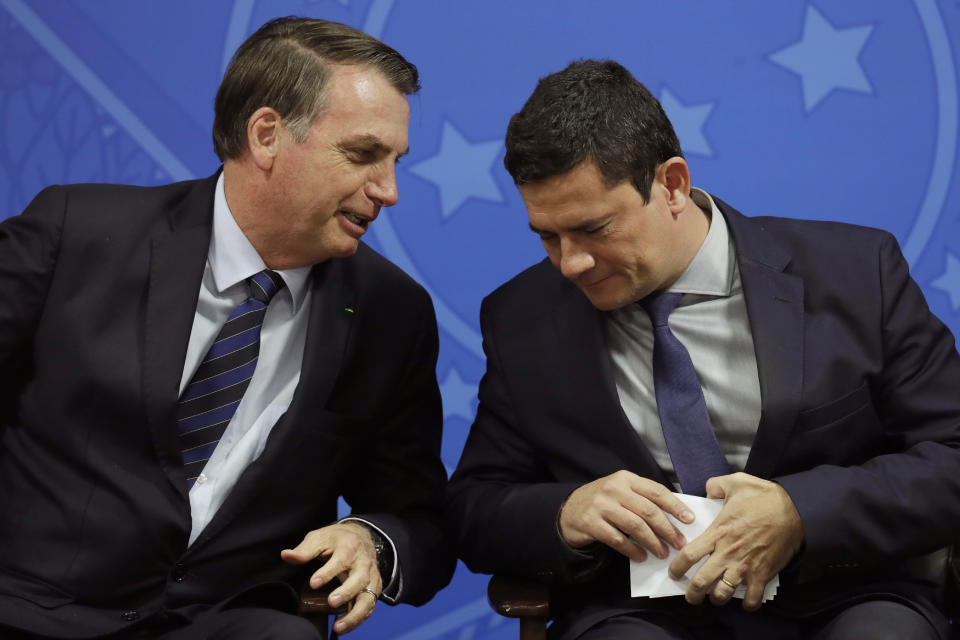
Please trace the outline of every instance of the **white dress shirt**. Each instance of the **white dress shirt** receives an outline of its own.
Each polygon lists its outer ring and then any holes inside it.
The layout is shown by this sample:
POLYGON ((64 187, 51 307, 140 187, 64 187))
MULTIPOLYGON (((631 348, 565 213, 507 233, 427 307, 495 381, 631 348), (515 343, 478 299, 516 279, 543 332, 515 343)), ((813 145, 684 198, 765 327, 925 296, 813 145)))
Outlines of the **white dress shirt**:
MULTIPOLYGON (((709 417, 728 462, 734 471, 743 470, 759 423, 761 406, 760 387, 753 341, 733 245, 723 216, 707 193, 694 188, 690 195, 702 210, 712 212, 708 234, 689 267, 668 290, 685 294, 668 319, 669 328, 688 351, 702 387, 709 417)), ((658 464, 676 485, 676 477, 663 435, 657 410, 652 362, 654 337, 648 315, 637 303, 604 314, 608 348, 613 365, 615 383, 624 413, 658 464)))
MULTIPOLYGON (((287 286, 269 303, 262 326, 260 355, 252 378, 242 400, 214 452, 190 491, 192 526, 189 543, 193 543, 214 516, 245 469, 263 452, 267 438, 276 423, 289 406, 299 381, 310 306, 309 278, 311 266, 277 271, 287 286)), ((212 235, 180 385, 181 395, 233 309, 248 298, 247 278, 265 269, 266 265, 236 223, 226 203, 222 172, 216 186, 212 235)))
MULTIPOLYGON (((233 417, 213 453, 189 493, 192 522, 189 544, 193 543, 213 518, 244 471, 263 451, 270 432, 289 407, 300 377, 311 302, 309 282, 312 266, 274 271, 282 277, 286 286, 269 302, 261 330, 260 353, 254 374, 233 417)), ((211 240, 179 389, 181 396, 233 309, 248 298, 247 278, 267 268, 261 257, 238 226, 226 202, 223 177, 221 172, 216 185, 211 240)), ((402 589, 402 575, 399 570, 395 545, 387 534, 371 523, 359 518, 343 518, 362 522, 380 532, 390 545, 394 560, 392 575, 383 577, 385 601, 395 601, 402 589)))

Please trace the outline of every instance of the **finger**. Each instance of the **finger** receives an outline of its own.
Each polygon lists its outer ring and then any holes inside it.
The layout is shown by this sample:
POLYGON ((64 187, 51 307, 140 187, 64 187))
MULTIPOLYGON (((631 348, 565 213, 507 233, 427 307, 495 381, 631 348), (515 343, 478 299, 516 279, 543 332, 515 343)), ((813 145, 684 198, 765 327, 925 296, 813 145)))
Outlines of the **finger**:
MULTIPOLYGON (((348 572, 350 564, 348 554, 341 549, 337 549, 321 567, 311 576, 309 584, 312 588, 316 589, 326 584, 335 577, 348 572)), ((331 593, 331 604, 338 607, 344 600, 334 602, 331 593)))
POLYGON ((709 528, 705 532, 685 545, 678 552, 671 562, 668 568, 671 577, 678 579, 685 575, 687 571, 704 557, 713 552, 715 547, 715 539, 709 528))
POLYGON ((637 476, 631 486, 634 492, 646 498, 655 504, 663 511, 669 513, 682 522, 689 524, 694 521, 694 513, 675 495, 662 485, 637 476))
POLYGON ((622 529, 627 532, 637 541, 660 557, 666 557, 669 551, 662 541, 665 541, 679 550, 686 543, 686 539, 676 526, 670 521, 659 505, 644 497, 635 494, 626 500, 625 507, 642 520, 642 526, 638 526, 636 521, 622 529))
POLYGON ((720 577, 724 574, 725 566, 721 561, 711 557, 691 576, 685 595, 687 602, 691 604, 698 605, 702 603, 707 594, 713 590, 720 577))
POLYGON ((621 554, 633 560, 640 562, 646 560, 647 554, 643 548, 634 542, 622 531, 606 522, 602 522, 597 525, 597 530, 594 535, 596 540, 612 548, 621 554))
POLYGON ((706 483, 706 498, 726 498, 729 493, 733 490, 739 476, 746 475, 738 472, 731 474, 719 476, 715 476, 708 479, 706 483))
POLYGON ((312 560, 322 555, 329 555, 329 551, 326 544, 326 537, 317 531, 312 531, 306 535, 300 543, 295 547, 291 549, 285 549, 281 551, 281 558, 286 562, 292 564, 303 564, 312 560))
POLYGON ((371 588, 379 594, 381 582, 374 563, 364 558, 355 561, 348 570, 349 573, 341 576, 342 584, 331 593, 331 601, 341 602, 354 600, 359 594, 363 593, 364 587, 371 588))
POLYGON ((761 607, 763 594, 766 582, 762 580, 752 579, 749 577, 747 578, 746 593, 743 603, 743 609, 750 611, 755 611, 761 607))
POLYGON ((363 622, 372 615, 377 601, 372 595, 362 591, 352 602, 348 613, 342 616, 336 620, 333 626, 334 630, 337 634, 345 634, 355 629, 363 622))
MULTIPOLYGON (((660 539, 643 518, 634 513, 631 509, 619 507, 607 516, 607 522, 619 532, 626 535, 635 546, 639 545, 661 559, 668 555, 669 549, 660 539)), ((651 511, 655 511, 665 518, 659 508, 647 501, 651 511)))
POLYGON ((719 578, 710 593, 710 600, 712 604, 719 606, 726 604, 733 596, 742 579, 735 571, 727 569, 719 578))

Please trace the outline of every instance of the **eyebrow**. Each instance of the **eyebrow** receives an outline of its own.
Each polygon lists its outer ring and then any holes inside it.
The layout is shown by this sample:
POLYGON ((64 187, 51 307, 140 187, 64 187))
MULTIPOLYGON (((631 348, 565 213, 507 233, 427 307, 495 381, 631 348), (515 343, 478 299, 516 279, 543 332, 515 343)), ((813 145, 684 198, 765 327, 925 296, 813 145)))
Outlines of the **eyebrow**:
MULTIPOLYGON (((377 136, 370 134, 363 134, 344 140, 341 145, 345 147, 354 146, 372 147, 375 151, 383 153, 389 153, 393 151, 390 147, 382 142, 377 136)), ((405 156, 409 154, 409 145, 406 149, 397 153, 398 158, 405 156)))
MULTIPOLYGON (((565 230, 573 232, 585 232, 602 225, 608 221, 615 214, 612 212, 597 217, 565 230)), ((531 223, 528 224, 531 231, 539 235, 549 234, 554 236, 556 232, 543 230, 538 228, 531 223)))

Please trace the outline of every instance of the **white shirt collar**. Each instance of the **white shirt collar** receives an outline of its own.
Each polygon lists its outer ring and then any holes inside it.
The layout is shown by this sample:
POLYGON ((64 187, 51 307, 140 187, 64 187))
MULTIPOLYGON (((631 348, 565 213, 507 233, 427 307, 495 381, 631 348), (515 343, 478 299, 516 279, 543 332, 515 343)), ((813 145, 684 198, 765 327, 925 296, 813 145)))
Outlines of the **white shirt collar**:
MULTIPOLYGON (((216 184, 212 235, 208 255, 208 259, 217 292, 221 293, 228 288, 267 268, 261 257, 237 224, 225 198, 224 177, 222 171, 216 184)), ((307 283, 312 267, 306 266, 291 269, 275 270, 283 279, 292 297, 294 314, 299 308, 307 294, 307 283)))
POLYGON ((710 225, 707 236, 687 269, 668 290, 677 292, 723 296, 729 296, 733 287, 736 265, 730 245, 728 228, 722 214, 710 196, 700 189, 691 188, 691 197, 700 208, 711 211, 710 225))

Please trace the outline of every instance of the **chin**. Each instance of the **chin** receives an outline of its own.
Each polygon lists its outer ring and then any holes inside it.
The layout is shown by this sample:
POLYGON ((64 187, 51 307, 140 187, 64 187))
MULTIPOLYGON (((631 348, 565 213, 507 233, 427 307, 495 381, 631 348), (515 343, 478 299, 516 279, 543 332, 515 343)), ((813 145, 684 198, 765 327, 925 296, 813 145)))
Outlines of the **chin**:
POLYGON ((340 243, 336 246, 330 248, 329 253, 331 257, 340 258, 346 258, 355 254, 359 246, 359 240, 353 240, 340 243))
POLYGON ((581 290, 595 308, 601 311, 611 311, 626 305, 629 302, 624 302, 615 297, 599 295, 592 295, 586 291, 581 290))

